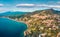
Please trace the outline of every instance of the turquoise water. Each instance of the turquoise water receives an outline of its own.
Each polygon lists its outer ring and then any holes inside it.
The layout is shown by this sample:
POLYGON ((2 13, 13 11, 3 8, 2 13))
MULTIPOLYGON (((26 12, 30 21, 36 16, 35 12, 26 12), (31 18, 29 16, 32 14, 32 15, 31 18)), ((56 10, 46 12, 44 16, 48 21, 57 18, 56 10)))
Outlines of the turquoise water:
POLYGON ((24 32, 27 28, 26 24, 21 22, 17 22, 6 18, 0 18, 0 37, 24 37, 24 32))

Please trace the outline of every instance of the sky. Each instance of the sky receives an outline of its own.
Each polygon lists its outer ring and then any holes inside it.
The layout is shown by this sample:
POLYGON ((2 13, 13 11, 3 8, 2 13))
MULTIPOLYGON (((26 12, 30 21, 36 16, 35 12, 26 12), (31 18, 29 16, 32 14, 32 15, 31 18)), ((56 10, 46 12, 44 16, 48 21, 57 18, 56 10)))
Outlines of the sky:
POLYGON ((0 0, 0 13, 8 11, 18 11, 27 12, 31 12, 37 10, 49 9, 52 8, 56 10, 60 10, 60 0, 0 0))

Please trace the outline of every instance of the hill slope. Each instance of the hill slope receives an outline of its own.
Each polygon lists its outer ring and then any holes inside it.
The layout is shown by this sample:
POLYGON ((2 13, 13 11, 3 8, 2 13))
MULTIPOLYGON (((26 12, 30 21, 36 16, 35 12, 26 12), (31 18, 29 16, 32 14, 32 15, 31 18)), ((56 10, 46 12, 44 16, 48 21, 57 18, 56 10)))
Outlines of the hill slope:
POLYGON ((28 15, 28 14, 25 15, 20 18, 17 18, 17 21, 21 21, 26 23, 28 27, 27 32, 29 32, 28 35, 31 34, 33 35, 30 37, 34 36, 33 37, 37 36, 36 37, 40 36, 38 35, 41 34, 42 36, 51 37, 57 37, 60 32, 60 14, 59 16, 60 11, 56 11, 51 9, 47 9, 47 10, 38 11, 32 12, 32 13, 28 15))
POLYGON ((27 12, 17 12, 19 11, 15 12, 13 12, 7 11, 9 12, 1 13, 0 12, 0 16, 12 16, 23 15, 29 13, 27 12))

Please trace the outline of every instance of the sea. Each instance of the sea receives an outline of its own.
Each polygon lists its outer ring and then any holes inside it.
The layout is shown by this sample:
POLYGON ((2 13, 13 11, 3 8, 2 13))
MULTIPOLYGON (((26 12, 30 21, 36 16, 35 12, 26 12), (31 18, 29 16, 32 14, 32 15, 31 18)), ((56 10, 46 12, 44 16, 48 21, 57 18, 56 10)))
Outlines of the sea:
POLYGON ((18 22, 7 18, 0 18, 0 37, 24 37, 24 32, 27 28, 27 25, 26 24, 22 22, 18 22))

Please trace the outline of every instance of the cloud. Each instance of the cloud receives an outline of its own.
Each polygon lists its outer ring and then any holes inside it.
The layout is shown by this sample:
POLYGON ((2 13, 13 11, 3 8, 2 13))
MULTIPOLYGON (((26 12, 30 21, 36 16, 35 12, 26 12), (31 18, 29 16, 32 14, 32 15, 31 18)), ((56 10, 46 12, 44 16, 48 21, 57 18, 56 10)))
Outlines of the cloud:
POLYGON ((51 5, 47 7, 56 8, 60 8, 60 5, 51 5))
POLYGON ((15 12, 16 10, 19 11, 31 12, 37 10, 49 9, 50 8, 56 9, 60 9, 60 5, 54 4, 17 4, 16 7, 20 7, 14 10, 15 12))
POLYGON ((54 5, 50 4, 52 5, 46 4, 39 4, 35 6, 37 7, 41 7, 52 8, 60 8, 60 5, 54 5))
POLYGON ((18 4, 16 5, 17 7, 22 6, 35 6, 35 4, 18 4))
POLYGON ((60 8, 60 5, 48 5, 44 4, 46 5, 42 5, 43 7, 54 8, 60 8))
POLYGON ((2 4, 0 4, 0 7, 5 6, 2 4))
POLYGON ((54 4, 55 5, 51 4, 18 4, 15 6, 20 7, 43 7, 54 8, 60 8, 60 5, 54 4))

